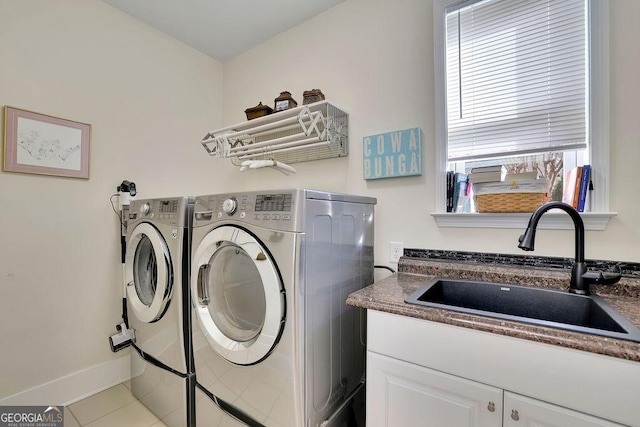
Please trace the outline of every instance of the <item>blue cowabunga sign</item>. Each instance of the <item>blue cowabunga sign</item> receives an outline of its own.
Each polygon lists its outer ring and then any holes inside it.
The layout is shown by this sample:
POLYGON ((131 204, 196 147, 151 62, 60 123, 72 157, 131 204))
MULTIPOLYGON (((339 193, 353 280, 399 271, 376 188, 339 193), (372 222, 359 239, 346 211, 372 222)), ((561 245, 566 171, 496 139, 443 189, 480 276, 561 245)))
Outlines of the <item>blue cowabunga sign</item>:
POLYGON ((363 137, 363 171, 365 180, 422 175, 421 152, 421 128, 412 128, 387 133, 363 137))

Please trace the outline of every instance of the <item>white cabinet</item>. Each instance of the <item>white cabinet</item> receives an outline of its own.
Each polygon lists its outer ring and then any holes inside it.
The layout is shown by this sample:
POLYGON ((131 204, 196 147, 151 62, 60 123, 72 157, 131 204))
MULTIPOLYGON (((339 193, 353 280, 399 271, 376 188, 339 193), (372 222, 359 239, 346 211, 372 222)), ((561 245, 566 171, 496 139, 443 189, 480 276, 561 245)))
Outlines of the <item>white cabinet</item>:
POLYGON ((367 358, 368 373, 367 378, 367 427, 421 426, 438 427, 613 427, 623 425, 614 423, 579 412, 523 396, 490 386, 368 351, 367 358))
POLYGON ((440 427, 492 426, 517 427, 606 427, 623 426, 640 427, 640 363, 619 359, 412 318, 369 310, 367 314, 367 427, 408 427, 417 426, 440 427))
POLYGON ((621 424, 617 424, 565 408, 515 394, 506 392, 504 394, 504 404, 505 410, 503 426, 506 427, 609 427, 622 426, 621 424))
POLYGON ((502 425, 502 390, 467 380, 392 358, 368 352, 367 357, 367 427, 402 427, 418 426, 441 427, 498 427, 502 425))

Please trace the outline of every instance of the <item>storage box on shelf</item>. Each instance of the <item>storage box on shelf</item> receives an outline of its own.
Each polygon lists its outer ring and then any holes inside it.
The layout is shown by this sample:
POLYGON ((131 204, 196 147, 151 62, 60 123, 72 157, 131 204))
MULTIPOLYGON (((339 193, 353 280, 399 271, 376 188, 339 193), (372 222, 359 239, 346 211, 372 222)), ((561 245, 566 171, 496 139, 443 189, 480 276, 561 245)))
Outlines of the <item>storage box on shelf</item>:
POLYGON ((308 104, 320 101, 325 99, 325 96, 320 89, 311 89, 313 90, 305 91, 303 93, 303 104, 308 104))
POLYGON ((272 114, 273 110, 270 106, 263 105, 261 101, 259 104, 254 107, 246 109, 245 112, 248 120, 252 120, 261 117, 272 114))
POLYGON ((474 198, 477 212, 482 213, 520 213, 533 212, 540 206, 550 200, 550 181, 545 179, 528 179, 515 182, 506 182, 478 183, 473 185, 474 198))
POLYGON ((326 100, 285 110, 210 132, 205 137, 201 143, 209 155, 219 158, 231 158, 234 165, 240 165, 244 160, 270 159, 285 163, 294 163, 298 162, 348 156, 348 113, 327 101, 326 100))
POLYGON ((278 112, 292 108, 297 107, 297 102, 292 98, 291 93, 287 91, 282 91, 278 97, 274 99, 274 112, 278 112))

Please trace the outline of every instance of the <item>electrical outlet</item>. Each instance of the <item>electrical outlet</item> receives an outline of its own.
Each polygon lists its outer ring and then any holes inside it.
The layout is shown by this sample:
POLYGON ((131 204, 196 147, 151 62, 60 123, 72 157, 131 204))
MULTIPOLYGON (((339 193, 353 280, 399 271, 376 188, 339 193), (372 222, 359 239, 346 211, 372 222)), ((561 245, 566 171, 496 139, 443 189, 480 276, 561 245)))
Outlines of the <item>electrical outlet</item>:
POLYGON ((391 241, 389 243, 389 261, 393 263, 398 263, 400 258, 403 254, 404 249, 403 246, 403 242, 391 241))

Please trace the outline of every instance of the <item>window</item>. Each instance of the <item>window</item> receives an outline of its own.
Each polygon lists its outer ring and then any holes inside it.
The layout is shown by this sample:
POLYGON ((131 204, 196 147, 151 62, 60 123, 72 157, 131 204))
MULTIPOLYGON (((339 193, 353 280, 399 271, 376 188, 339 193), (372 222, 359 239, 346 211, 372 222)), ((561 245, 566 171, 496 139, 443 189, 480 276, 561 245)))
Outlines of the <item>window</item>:
POLYGON ((587 146, 586 125, 588 101, 587 83, 588 79, 586 19, 586 0, 482 0, 462 8, 446 9, 446 83, 448 160, 481 159, 503 155, 581 149, 587 146))
POLYGON ((600 0, 434 0, 434 8, 437 121, 437 153, 440 171, 438 211, 444 212, 445 171, 453 167, 464 172, 472 163, 483 164, 489 159, 510 157, 505 164, 527 156, 527 162, 534 164, 550 160, 557 163, 548 169, 558 173, 558 166, 568 168, 576 164, 591 163, 596 172, 592 210, 603 212, 608 210, 608 101, 607 14, 606 1, 600 0))

